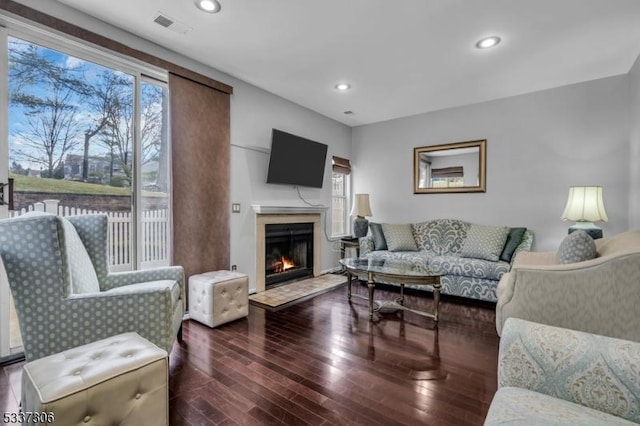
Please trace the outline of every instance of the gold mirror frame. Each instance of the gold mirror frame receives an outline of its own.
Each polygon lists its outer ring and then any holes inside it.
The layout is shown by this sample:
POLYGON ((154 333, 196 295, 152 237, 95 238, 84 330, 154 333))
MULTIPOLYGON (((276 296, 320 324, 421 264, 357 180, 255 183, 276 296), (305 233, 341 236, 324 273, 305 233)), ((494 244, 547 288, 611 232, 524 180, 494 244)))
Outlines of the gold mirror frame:
POLYGON ((444 144, 414 148, 414 194, 443 193, 455 193, 486 192, 486 140, 472 141, 444 144), (439 170, 446 177, 445 184, 457 183, 447 181, 451 179, 459 184, 459 178, 463 179, 460 186, 450 186, 442 187, 433 185, 431 170, 439 170), (476 162, 474 158, 469 162, 471 154, 477 155, 477 175, 475 170, 476 162), (431 164, 436 161, 442 165, 439 169, 432 168, 431 164), (425 186, 425 180, 428 180, 429 184, 425 186), (469 184, 473 180, 477 184, 469 184), (464 171, 465 165, 462 163, 466 163, 466 172, 464 171))

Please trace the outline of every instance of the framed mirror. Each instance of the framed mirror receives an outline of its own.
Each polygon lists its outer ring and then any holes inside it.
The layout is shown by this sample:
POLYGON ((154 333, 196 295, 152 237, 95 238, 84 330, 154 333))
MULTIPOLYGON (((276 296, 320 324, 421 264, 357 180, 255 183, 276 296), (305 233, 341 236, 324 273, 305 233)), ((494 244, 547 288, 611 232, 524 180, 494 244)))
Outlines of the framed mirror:
POLYGON ((414 194, 436 193, 486 192, 486 140, 470 141, 414 148, 414 194))

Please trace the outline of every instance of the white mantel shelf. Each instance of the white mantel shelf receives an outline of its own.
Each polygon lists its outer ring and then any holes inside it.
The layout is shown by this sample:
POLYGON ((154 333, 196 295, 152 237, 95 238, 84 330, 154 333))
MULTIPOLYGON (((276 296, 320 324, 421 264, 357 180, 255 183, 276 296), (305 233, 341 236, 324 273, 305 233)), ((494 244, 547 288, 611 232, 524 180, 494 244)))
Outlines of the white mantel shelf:
POLYGON ((258 214, 305 214, 322 213, 326 211, 329 207, 313 206, 282 206, 260 205, 252 205, 253 210, 258 214))

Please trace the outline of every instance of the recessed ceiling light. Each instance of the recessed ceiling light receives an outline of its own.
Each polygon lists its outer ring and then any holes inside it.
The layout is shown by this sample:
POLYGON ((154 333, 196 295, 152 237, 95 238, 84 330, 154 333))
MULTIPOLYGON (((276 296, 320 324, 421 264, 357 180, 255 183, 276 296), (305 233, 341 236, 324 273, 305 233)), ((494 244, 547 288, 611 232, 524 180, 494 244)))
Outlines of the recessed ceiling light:
POLYGON ((500 43, 501 39, 500 37, 496 36, 489 36, 491 37, 486 37, 478 41, 475 46, 480 49, 484 49, 493 47, 500 43))
POLYGON ((340 83, 335 85, 335 88, 340 91, 345 91, 350 89, 351 87, 349 84, 345 83, 340 83))
POLYGON ((194 0, 195 3, 198 8, 203 11, 209 13, 216 13, 220 11, 221 7, 220 3, 216 0, 194 0))

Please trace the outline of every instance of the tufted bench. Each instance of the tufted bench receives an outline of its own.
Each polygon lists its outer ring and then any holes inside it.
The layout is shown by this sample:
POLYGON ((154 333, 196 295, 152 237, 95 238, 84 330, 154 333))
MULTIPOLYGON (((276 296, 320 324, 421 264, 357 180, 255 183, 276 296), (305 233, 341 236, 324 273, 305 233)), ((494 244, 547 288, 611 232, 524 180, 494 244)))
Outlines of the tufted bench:
POLYGON ((53 413, 56 425, 105 425, 110 424, 142 426, 147 425, 168 425, 168 357, 166 352, 135 333, 124 333, 29 362, 23 367, 22 382, 22 408, 24 412, 53 413))
POLYGON ((214 327, 244 317, 248 316, 248 275, 233 271, 220 270, 191 276, 189 280, 189 310, 190 318, 209 326, 214 327))

